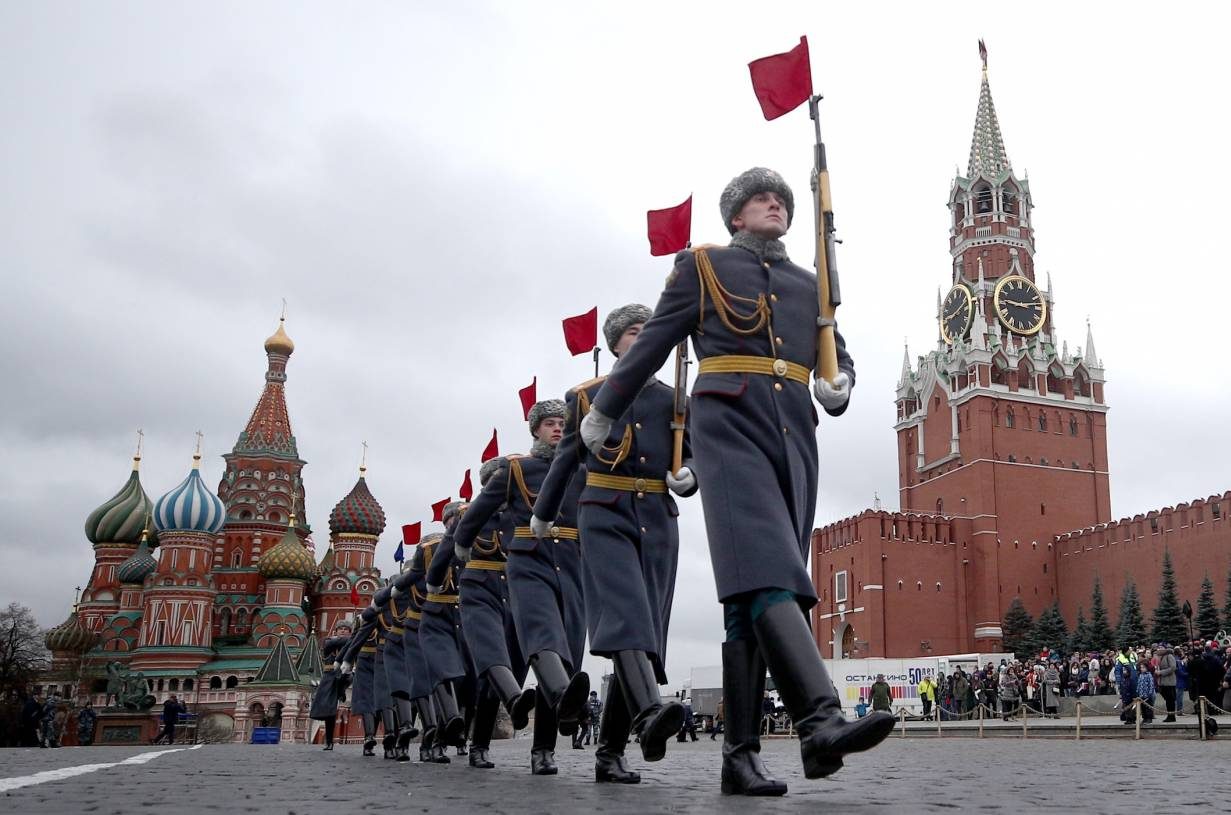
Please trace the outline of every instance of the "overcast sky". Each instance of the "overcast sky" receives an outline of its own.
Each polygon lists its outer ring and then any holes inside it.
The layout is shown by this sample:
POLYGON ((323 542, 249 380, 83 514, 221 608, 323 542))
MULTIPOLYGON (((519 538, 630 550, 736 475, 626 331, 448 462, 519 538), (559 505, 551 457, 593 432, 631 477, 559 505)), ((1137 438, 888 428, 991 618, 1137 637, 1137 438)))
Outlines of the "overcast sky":
MULTIPOLYGON (((965 171, 981 78, 976 39, 987 38, 991 83, 1010 159, 1034 193, 1038 272, 1052 274, 1059 337, 1082 346, 1088 315, 1106 368, 1113 513, 1128 515, 1227 489, 1226 285, 1226 11, 1219 5, 1102 4, 969 5, 768 4, 570 3, 42 3, 0 4, 0 168, 0 451, 0 600, 28 604, 45 626, 61 622, 93 562, 82 521, 126 480, 138 426, 147 433, 142 482, 154 500, 186 475, 197 429, 205 432, 204 476, 212 488, 263 387, 263 344, 288 299, 287 331, 296 343, 286 386, 318 552, 326 546, 328 512, 355 482, 362 440, 369 442, 369 484, 391 519, 376 560, 390 569, 401 523, 430 519, 429 503, 452 494, 497 426, 503 453, 529 446, 515 391, 537 376, 540 396, 557 395, 593 374, 589 358, 567 356, 558 320, 591 308, 655 302, 670 261, 648 257, 644 212, 695 196, 694 242, 725 241, 716 199, 731 176, 754 164, 778 168, 794 187, 804 217, 786 242, 797 263, 811 264, 807 195, 812 129, 804 109, 766 124, 751 92, 745 63, 809 39, 830 157, 844 300, 838 316, 859 372, 851 411, 820 426, 822 477, 817 526, 862 511, 878 492, 888 509, 898 506, 893 397, 905 339, 915 355, 935 347, 935 291, 949 282, 947 194, 956 168, 965 171)), ((667 668, 677 687, 692 666, 717 664, 721 630, 698 500, 681 501, 682 560, 667 668)))

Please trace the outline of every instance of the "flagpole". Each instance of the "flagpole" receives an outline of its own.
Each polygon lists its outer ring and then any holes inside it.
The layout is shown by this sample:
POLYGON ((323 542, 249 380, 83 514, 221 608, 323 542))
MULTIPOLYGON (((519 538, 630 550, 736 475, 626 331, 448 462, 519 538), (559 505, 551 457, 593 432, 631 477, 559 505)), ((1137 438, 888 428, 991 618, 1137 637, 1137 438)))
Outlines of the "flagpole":
POLYGON ((814 157, 814 168, 811 179, 817 241, 815 259, 819 311, 818 324, 818 350, 816 376, 832 382, 839 373, 836 352, 835 327, 836 307, 841 303, 834 248, 835 241, 833 212, 825 147, 822 139, 818 104, 824 96, 815 94, 809 97, 809 113, 814 125, 815 138, 814 157))
POLYGON ((594 375, 597 379, 599 375, 599 360, 601 352, 601 348, 598 346, 593 347, 594 375))

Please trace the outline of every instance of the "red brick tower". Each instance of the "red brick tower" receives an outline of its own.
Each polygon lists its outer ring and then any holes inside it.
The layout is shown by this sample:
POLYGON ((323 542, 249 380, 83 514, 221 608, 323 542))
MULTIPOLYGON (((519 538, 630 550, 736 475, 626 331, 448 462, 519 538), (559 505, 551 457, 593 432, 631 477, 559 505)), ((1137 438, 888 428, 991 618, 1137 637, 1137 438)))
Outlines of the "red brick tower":
POLYGON ((989 86, 985 61, 967 175, 955 177, 950 194, 952 275, 949 291, 938 294, 939 339, 936 348, 913 364, 907 352, 896 396, 901 511, 949 516, 970 535, 960 543, 958 584, 966 587, 963 637, 972 636, 975 650, 991 650, 1000 646, 1000 619, 1015 595, 1035 614, 1057 599, 1053 537, 1056 530, 1081 528, 1110 519, 1103 370, 1088 327, 1085 347, 1072 352, 1055 336, 1052 286, 1039 287, 1035 272, 1035 239, 1030 216, 1033 205, 1027 180, 1016 177, 1006 153, 989 86))
POLYGON ((316 570, 316 589, 313 608, 315 630, 320 637, 327 637, 338 620, 350 618, 357 609, 351 601, 352 585, 360 597, 359 609, 365 607, 380 584, 381 573, 374 565, 374 555, 378 540, 386 525, 386 517, 382 507, 372 494, 366 482, 366 467, 361 465, 358 480, 350 492, 339 501, 330 514, 330 546, 316 570))
POLYGON ((290 517, 299 508, 296 534, 305 541, 310 531, 303 519, 306 515, 301 471, 306 462, 300 459, 288 415, 285 396, 286 367, 295 346, 284 330, 284 319, 263 345, 268 359, 264 388, 247 424, 230 453, 223 456, 227 466, 217 492, 226 506, 226 520, 214 555, 213 572, 218 591, 215 636, 224 642, 243 643, 251 635, 253 620, 265 599, 265 584, 258 567, 262 550, 275 546, 287 530, 290 517))

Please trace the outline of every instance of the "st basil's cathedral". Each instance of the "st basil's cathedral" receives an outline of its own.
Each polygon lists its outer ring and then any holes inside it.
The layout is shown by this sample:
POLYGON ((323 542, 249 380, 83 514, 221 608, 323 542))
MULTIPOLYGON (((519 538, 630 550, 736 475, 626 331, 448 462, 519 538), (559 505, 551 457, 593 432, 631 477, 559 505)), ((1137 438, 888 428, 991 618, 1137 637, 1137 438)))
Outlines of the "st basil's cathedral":
POLYGON ((332 508, 328 547, 318 562, 304 510, 303 466, 286 405, 287 365, 295 347, 282 322, 264 344, 268 365, 260 398, 232 450, 224 456, 225 472, 215 494, 201 478, 199 448, 183 481, 153 502, 140 481, 140 448, 122 489, 87 515, 84 532, 96 555, 91 575, 71 615, 46 636, 53 666, 42 678, 46 686, 71 698, 88 696, 99 709, 107 707, 118 676, 144 676, 156 705, 124 726, 103 727, 103 740, 134 741, 144 738, 162 701, 175 692, 211 740, 248 741, 255 726, 280 727, 283 741, 307 741, 310 731, 307 715, 314 681, 322 674, 317 638, 367 604, 382 580, 373 562, 378 539, 387 525, 384 511, 368 487, 363 466, 354 487, 332 508))

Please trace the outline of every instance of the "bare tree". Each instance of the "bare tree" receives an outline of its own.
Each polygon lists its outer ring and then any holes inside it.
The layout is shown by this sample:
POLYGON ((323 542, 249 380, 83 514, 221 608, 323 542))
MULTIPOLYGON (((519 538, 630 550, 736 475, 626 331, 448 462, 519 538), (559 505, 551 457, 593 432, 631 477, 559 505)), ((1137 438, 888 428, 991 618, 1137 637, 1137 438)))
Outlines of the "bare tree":
POLYGON ((45 633, 39 626, 30 609, 13 601, 0 612, 0 698, 8 698, 24 689, 49 664, 49 653, 44 644, 45 633))

